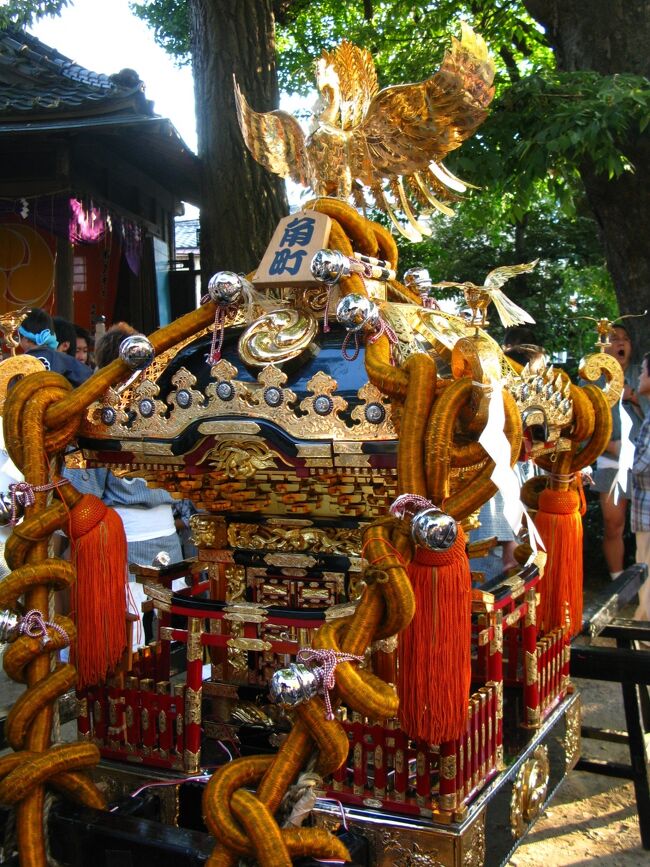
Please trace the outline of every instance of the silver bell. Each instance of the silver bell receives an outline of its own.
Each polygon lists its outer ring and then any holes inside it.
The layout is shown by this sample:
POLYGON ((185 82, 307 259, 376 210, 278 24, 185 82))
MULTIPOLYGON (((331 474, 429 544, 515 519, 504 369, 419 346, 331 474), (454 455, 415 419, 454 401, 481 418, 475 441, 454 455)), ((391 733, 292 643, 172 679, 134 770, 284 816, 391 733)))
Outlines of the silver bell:
POLYGON ((269 687, 269 694, 272 702, 292 707, 307 701, 317 694, 318 688, 318 681, 316 675, 305 665, 298 663, 291 663, 288 667, 277 671, 272 676, 269 687))
POLYGON ((208 293, 210 300, 219 305, 228 305, 236 303, 242 298, 244 286, 244 279, 234 272, 226 271, 221 271, 214 274, 210 279, 208 283, 208 293))
POLYGON ((152 566, 159 569, 168 567, 171 563, 171 556, 166 550, 162 550, 156 554, 152 561, 152 566))
POLYGON ((456 540, 458 533, 458 526, 454 518, 433 507, 417 513, 413 518, 411 524, 411 532, 413 540, 419 546, 432 550, 445 550, 451 547, 456 540))
POLYGON ((9 643, 17 638, 20 619, 19 615, 9 610, 0 610, 0 643, 9 643))
POLYGON ((422 267, 415 267, 407 270, 404 274, 404 281, 406 286, 420 293, 427 292, 432 286, 432 282, 428 270, 422 267))
POLYGON ((321 249, 313 256, 310 267, 312 275, 315 279, 319 280, 328 284, 335 284, 339 280, 341 276, 347 276, 351 273, 348 260, 343 254, 336 250, 321 249))
MULTIPOLYGON (((0 526, 6 526, 10 523, 12 516, 12 503, 10 494, 6 492, 0 492, 0 526)), ((18 501, 16 504, 18 512, 18 517, 22 516, 23 508, 21 504, 18 501)))
POLYGON ((371 299, 364 295, 353 293, 343 297, 337 306, 336 315, 340 324, 350 331, 354 332, 362 330, 366 325, 376 329, 379 324, 379 312, 377 306, 371 299))
POLYGON ((135 334, 124 339, 121 343, 119 349, 119 358, 132 370, 142 370, 149 366, 153 361, 155 357, 155 351, 152 344, 147 337, 141 334, 135 334))

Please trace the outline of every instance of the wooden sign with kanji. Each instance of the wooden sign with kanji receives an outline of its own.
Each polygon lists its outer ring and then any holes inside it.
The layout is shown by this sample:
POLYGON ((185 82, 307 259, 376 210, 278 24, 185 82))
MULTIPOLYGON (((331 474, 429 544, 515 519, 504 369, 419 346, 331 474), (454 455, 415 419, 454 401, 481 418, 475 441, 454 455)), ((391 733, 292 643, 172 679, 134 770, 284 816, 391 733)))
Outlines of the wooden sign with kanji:
POLYGON ((327 248, 332 220, 326 215, 316 211, 302 210, 288 216, 280 221, 267 248, 253 281, 257 287, 296 286, 300 287, 323 286, 321 282, 312 277, 310 267, 313 256, 319 249, 327 248))

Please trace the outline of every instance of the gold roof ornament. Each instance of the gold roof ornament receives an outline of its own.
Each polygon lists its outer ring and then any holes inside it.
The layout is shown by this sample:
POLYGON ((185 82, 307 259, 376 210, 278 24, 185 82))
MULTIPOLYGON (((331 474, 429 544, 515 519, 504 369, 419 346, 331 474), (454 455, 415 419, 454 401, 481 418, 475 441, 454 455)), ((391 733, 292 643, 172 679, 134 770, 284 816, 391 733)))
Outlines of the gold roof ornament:
POLYGON ((483 327, 488 326, 487 311, 489 304, 493 303, 499 315, 502 325, 506 327, 527 323, 534 324, 535 320, 524 310, 508 298, 501 288, 511 278, 522 273, 533 271, 539 260, 511 266, 500 266, 489 272, 485 279, 484 284, 480 286, 471 282, 458 282, 444 281, 432 284, 432 288, 459 288, 463 290, 466 301, 472 312, 471 324, 483 327))
POLYGON ((583 315, 576 318, 596 323, 597 339, 595 346, 602 354, 611 344, 610 338, 612 329, 616 327, 623 320, 627 318, 639 318, 647 315, 648 310, 644 310, 641 314, 625 314, 611 321, 606 317, 599 318, 583 315))
POLYGON ((493 96, 494 65, 483 39, 464 23, 460 40, 454 38, 438 72, 420 83, 398 85, 379 90, 374 62, 369 52, 345 41, 332 52, 324 52, 317 63, 317 84, 320 95, 318 112, 307 137, 294 117, 283 111, 260 113, 253 111, 235 80, 235 92, 239 121, 244 140, 253 157, 270 171, 312 189, 317 196, 353 197, 356 206, 367 206, 369 192, 376 206, 385 212, 402 235, 416 242, 432 231, 415 216, 414 209, 433 207, 451 216, 453 212, 440 198, 455 199, 455 193, 464 192, 467 186, 443 167, 442 160, 475 132, 484 119, 493 96), (397 217, 396 209, 404 215, 406 223, 397 217))

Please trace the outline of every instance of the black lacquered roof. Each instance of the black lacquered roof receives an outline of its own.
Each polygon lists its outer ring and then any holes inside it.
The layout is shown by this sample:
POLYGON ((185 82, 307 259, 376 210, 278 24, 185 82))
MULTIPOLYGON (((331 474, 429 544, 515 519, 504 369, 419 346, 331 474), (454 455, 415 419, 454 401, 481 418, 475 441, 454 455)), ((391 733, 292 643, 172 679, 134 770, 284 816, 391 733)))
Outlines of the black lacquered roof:
POLYGON ((88 70, 19 28, 10 27, 0 30, 0 139, 10 141, 8 147, 20 150, 23 146, 21 138, 44 140, 48 136, 67 136, 77 141, 100 142, 172 191, 182 200, 199 203, 199 162, 169 120, 155 114, 153 102, 146 98, 144 84, 135 70, 125 69, 109 76, 88 70))
POLYGON ((0 31, 0 123, 19 119, 76 114, 119 113, 127 112, 147 116, 153 116, 153 104, 145 98, 143 83, 134 70, 124 70, 114 75, 99 74, 86 69, 21 29, 10 28, 0 31))

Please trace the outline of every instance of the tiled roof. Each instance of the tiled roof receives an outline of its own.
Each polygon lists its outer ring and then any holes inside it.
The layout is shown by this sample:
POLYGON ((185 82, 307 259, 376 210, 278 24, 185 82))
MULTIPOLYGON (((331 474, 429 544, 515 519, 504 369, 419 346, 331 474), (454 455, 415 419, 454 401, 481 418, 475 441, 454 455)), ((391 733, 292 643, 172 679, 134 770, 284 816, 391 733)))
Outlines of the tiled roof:
POLYGON ((126 111, 149 116, 153 115, 153 104, 144 97, 144 85, 133 70, 125 70, 110 76, 89 71, 21 29, 9 28, 0 31, 0 123, 12 118, 19 119, 104 113, 122 113, 126 111))
POLYGON ((68 135, 76 140, 103 142, 122 158, 156 180, 183 200, 198 204, 200 197, 198 159, 188 148, 170 121, 155 114, 152 102, 146 99, 143 84, 136 72, 127 69, 109 76, 89 71, 24 31, 16 28, 0 29, 0 143, 14 149, 21 147, 20 139, 43 139, 52 133, 62 137, 68 135))
POLYGON ((200 228, 198 219, 182 220, 177 219, 175 222, 175 245, 177 251, 199 249, 200 228))

